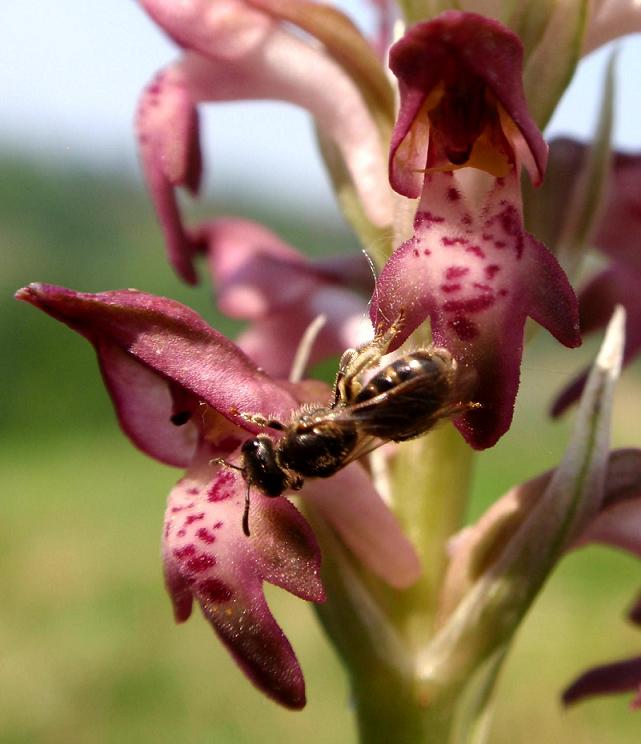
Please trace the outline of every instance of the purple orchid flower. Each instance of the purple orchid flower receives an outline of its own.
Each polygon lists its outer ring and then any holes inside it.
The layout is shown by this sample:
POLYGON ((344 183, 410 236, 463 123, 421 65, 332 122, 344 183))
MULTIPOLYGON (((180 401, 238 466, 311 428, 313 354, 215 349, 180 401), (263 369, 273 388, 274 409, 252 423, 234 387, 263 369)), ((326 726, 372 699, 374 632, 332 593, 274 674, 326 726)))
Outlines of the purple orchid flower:
POLYGON ((391 221, 391 195, 384 172, 384 144, 371 109, 392 110, 392 92, 372 49, 348 19, 335 9, 295 0, 189 0, 177 4, 168 0, 140 0, 143 7, 184 51, 182 59, 159 73, 143 93, 138 110, 137 125, 143 170, 164 232, 172 266, 186 282, 195 283, 197 279, 192 259, 197 250, 183 222, 174 191, 181 186, 196 194, 201 177, 197 105, 202 102, 253 99, 273 99, 291 102, 311 110, 321 131, 336 144, 371 222, 382 227, 391 221), (317 37, 323 46, 308 43, 287 28, 286 22, 295 24, 317 37))
POLYGON ((313 260, 306 258, 264 226, 247 220, 235 218, 221 218, 202 225, 194 237, 194 243, 206 256, 212 283, 215 288, 218 307, 226 316, 250 321, 250 325, 236 340, 237 345, 261 367, 276 377, 286 378, 292 370, 299 340, 315 318, 321 315, 326 319, 313 345, 307 361, 308 366, 331 356, 338 356, 347 348, 358 347, 368 339, 372 327, 366 320, 366 300, 371 294, 373 282, 371 271, 363 255, 345 255, 313 260))
MULTIPOLYGON (((590 280, 579 293, 580 322, 583 335, 593 333, 606 325, 614 307, 619 304, 626 308, 626 341, 623 363, 628 364, 636 358, 641 350, 641 218, 641 154, 615 154, 604 203, 593 234, 592 242, 609 260, 608 266, 590 280)), ((562 414, 581 395, 587 376, 587 371, 583 371, 559 394, 551 409, 554 416, 562 414)), ((562 140, 556 146, 565 153, 568 173, 577 172, 587 156, 587 148, 577 143, 562 140)))
MULTIPOLYGON (((595 543, 623 550, 641 558, 641 452, 637 450, 621 450, 612 454, 606 493, 601 511, 575 543, 574 548, 595 543)), ((641 709, 641 656, 594 667, 583 673, 567 687, 563 694, 563 702, 567 705, 575 703, 596 695, 629 692, 635 693, 630 707, 641 709)), ((636 625, 641 625, 641 597, 638 597, 628 613, 628 619, 636 625)))
MULTIPOLYGON (((441 622, 454 612, 455 608, 477 579, 480 571, 490 571, 491 564, 485 563, 483 556, 496 556, 506 549, 527 526, 528 522, 538 518, 539 507, 555 475, 555 471, 549 471, 513 488, 493 504, 477 523, 465 529, 453 538, 450 544, 450 562, 446 581, 441 591, 440 608, 441 622)), ((596 494, 599 502, 597 510, 586 522, 575 539, 566 548, 565 553, 594 544, 599 544, 625 551, 641 559, 641 449, 621 449, 609 453, 602 489, 596 494)), ((637 693, 631 706, 641 708, 641 656, 593 668, 580 675, 563 693, 563 702, 568 705, 596 695, 632 691, 637 693)), ((641 599, 637 599, 627 616, 636 624, 641 624, 641 599)), ((545 545, 543 540, 539 549, 544 553, 545 545)))
POLYGON ((396 192, 419 201, 414 221, 414 236, 396 250, 381 273, 372 307, 372 319, 377 327, 386 327, 403 312, 406 324, 394 343, 399 344, 428 317, 435 345, 446 347, 462 366, 475 374, 469 397, 481 405, 454 422, 468 442, 476 449, 492 446, 510 426, 518 385, 525 319, 529 316, 548 329, 561 343, 571 347, 580 344, 576 298, 564 273, 550 252, 524 230, 520 185, 521 165, 525 165, 535 183, 541 182, 548 152, 542 137, 528 113, 521 83, 522 46, 517 36, 496 22, 474 14, 450 11, 433 20, 413 26, 390 50, 390 67, 399 80, 401 102, 390 150, 390 181, 396 192))
MULTIPOLYGON (((16 293, 18 299, 29 302, 84 336, 96 349, 100 368, 123 431, 139 449, 164 463, 188 469, 171 493, 165 517, 163 548, 166 581, 178 623, 190 617, 193 599, 245 673, 259 689, 285 706, 299 708, 305 704, 304 679, 291 646, 268 609, 261 586, 265 580, 309 601, 322 602, 325 596, 320 576, 320 553, 311 528, 287 498, 269 498, 260 492, 252 493, 252 537, 245 537, 241 524, 246 483, 238 471, 219 465, 216 458, 238 463, 242 443, 260 429, 240 414, 257 413, 286 421, 301 403, 330 397, 328 389, 319 383, 280 383, 259 369, 239 348, 210 327, 195 312, 177 302, 130 289, 90 294, 43 284, 32 284, 16 293)), ((420 570, 415 553, 359 463, 352 463, 319 490, 313 480, 302 494, 318 517, 326 521, 365 567, 394 587, 405 587, 414 582, 420 570)))

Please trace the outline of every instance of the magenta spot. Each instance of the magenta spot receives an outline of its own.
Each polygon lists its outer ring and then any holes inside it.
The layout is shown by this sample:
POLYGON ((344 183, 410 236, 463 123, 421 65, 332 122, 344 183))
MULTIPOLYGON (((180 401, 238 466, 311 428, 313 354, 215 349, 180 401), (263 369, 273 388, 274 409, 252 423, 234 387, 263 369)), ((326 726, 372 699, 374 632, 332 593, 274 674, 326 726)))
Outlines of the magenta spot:
POLYGON ((415 248, 413 250, 413 255, 418 258, 420 255, 419 249, 415 248))
POLYGON ((499 265, 493 264, 485 267, 485 274, 487 279, 489 280, 493 279, 496 274, 500 271, 501 267, 499 265))
POLYGON ((216 564, 216 559, 211 555, 204 553, 200 554, 190 558, 185 562, 184 569, 190 573, 201 573, 212 567, 216 564))
POLYGON ((179 531, 178 529, 177 536, 180 537, 185 537, 186 535, 186 530, 184 529, 180 529, 179 531))
POLYGON ((226 583, 218 579, 212 578, 208 578, 198 584, 197 589, 203 600, 211 602, 225 602, 230 600, 233 596, 233 591, 226 583))
POLYGON ((207 499, 210 502, 218 502, 226 500, 234 495, 233 489, 234 477, 230 472, 222 472, 217 479, 212 485, 208 492, 207 499))
POLYGON ((215 536, 204 527, 202 527, 197 530, 196 534, 199 539, 208 544, 212 544, 215 540, 215 536))
POLYGON ((191 487, 186 490, 186 492, 187 494, 192 495, 198 495, 200 491, 198 488, 194 487, 191 487))
POLYGON ((466 252, 474 254, 480 258, 484 259, 486 256, 485 252, 477 245, 470 245, 466 247, 466 252))
POLYGON ((416 214, 414 221, 414 227, 416 228, 422 226, 428 226, 435 223, 441 223, 445 221, 443 217, 439 216, 427 211, 421 211, 416 214))
POLYGON ((449 300, 443 304, 443 310, 447 312, 474 313, 484 310, 492 306, 495 302, 495 298, 493 294, 484 294, 473 298, 458 300, 449 300))
POLYGON ((196 547, 192 544, 188 544, 181 548, 177 548, 173 550, 174 556, 180 560, 183 560, 192 556, 196 554, 196 547))
POLYGON ((499 296, 504 297, 508 295, 508 290, 504 288, 503 288, 498 291, 499 296))
POLYGON ((440 288, 443 292, 448 293, 460 291, 463 285, 459 283, 453 283, 451 284, 444 284, 440 285, 440 288))
POLYGON ((426 248, 424 248, 423 253, 426 256, 430 256, 432 252, 431 251, 430 249, 426 248))
POLYGON ((459 316, 448 323, 461 341, 470 341, 476 338, 479 334, 479 330, 477 326, 474 322, 463 316, 459 316))
POLYGON ((491 287, 489 285, 480 283, 478 282, 474 282, 473 285, 474 288, 480 289, 484 291, 491 292, 493 291, 491 287))
MULTIPOLYGON (((513 204, 506 201, 501 203, 506 205, 502 212, 498 214, 496 218, 499 222, 504 233, 509 237, 514 238, 516 255, 520 258, 523 251, 524 243, 524 239, 521 218, 519 212, 513 204)), ((496 244, 501 241, 495 241, 495 246, 496 244)))
POLYGON ((223 522, 222 521, 218 521, 213 525, 213 529, 219 529, 223 526, 223 522))
POLYGON ((197 514, 188 515, 185 519, 183 527, 187 527, 192 524, 203 519, 205 515, 204 512, 201 512, 197 514))
POLYGON ((441 239, 442 244, 445 246, 452 246, 458 244, 464 245, 469 242, 467 238, 459 237, 450 238, 444 235, 441 239))
POLYGON ((447 189, 447 196, 448 200, 453 201, 457 201, 460 199, 460 195, 459 191, 455 188, 451 187, 447 189))
POLYGON ((489 242, 493 240, 493 235, 490 233, 485 233, 481 235, 482 239, 482 240, 487 241, 489 242))
POLYGON ((445 278, 448 280, 459 278, 469 273, 469 268, 464 266, 451 266, 446 269, 445 274, 445 278))
POLYGON ((506 247, 506 243, 507 242, 498 240, 493 242, 496 248, 501 249, 506 247))
POLYGON ((170 513, 177 513, 183 510, 185 508, 182 506, 173 506, 170 511, 172 512, 170 513))

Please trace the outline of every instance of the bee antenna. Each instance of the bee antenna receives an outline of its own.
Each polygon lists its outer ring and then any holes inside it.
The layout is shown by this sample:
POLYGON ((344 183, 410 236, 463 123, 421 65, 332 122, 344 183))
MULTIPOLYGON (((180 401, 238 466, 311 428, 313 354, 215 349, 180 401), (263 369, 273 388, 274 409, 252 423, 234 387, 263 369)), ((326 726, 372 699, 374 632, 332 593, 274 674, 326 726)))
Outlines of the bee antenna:
POLYGON ((249 522, 250 498, 250 485, 248 482, 247 489, 245 495, 245 500, 243 516, 242 521, 242 528, 244 533, 246 537, 250 537, 249 522))
POLYGON ((373 261, 366 249, 363 248, 361 251, 367 261, 374 280, 374 289, 369 304, 371 305, 372 300, 375 298, 378 300, 378 283, 376 271, 373 261))

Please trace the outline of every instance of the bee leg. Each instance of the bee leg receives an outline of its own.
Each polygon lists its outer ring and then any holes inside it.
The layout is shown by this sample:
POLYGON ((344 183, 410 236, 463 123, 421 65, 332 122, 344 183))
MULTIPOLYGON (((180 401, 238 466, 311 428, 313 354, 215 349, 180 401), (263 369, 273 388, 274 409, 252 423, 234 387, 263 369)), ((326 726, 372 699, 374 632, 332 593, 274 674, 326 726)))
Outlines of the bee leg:
POLYGON ((209 465, 216 465, 227 468, 236 470, 240 472, 244 472, 244 468, 229 462, 220 457, 216 457, 209 460, 209 465))
POLYGON ((250 498, 250 484, 248 481, 245 495, 244 508, 242 520, 242 526, 243 532, 246 537, 250 537, 249 522, 250 498))
POLYGON ((248 422, 256 424, 256 425, 280 431, 283 431, 288 427, 277 419, 266 417, 260 414, 246 413, 242 412, 238 414, 240 418, 248 422))
POLYGON ((342 355, 333 389, 333 399, 332 408, 341 403, 347 403, 355 397, 361 388, 358 378, 369 368, 375 366, 386 353, 391 343, 402 327, 404 320, 404 312, 402 311, 386 331, 376 334, 372 340, 360 347, 347 349, 342 355))

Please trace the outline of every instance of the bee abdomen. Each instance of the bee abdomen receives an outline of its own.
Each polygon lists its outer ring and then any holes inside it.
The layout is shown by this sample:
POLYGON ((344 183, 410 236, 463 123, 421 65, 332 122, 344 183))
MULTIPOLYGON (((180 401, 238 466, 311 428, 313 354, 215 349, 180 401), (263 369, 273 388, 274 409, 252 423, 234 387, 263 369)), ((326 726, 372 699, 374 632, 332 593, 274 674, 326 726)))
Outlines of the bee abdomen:
POLYGON ((443 378, 444 372, 444 362, 440 357, 436 357, 430 352, 426 350, 418 350, 397 359, 374 375, 368 383, 356 396, 354 403, 360 403, 371 399, 381 394, 396 388, 402 383, 414 378, 420 377, 437 382, 443 378))

